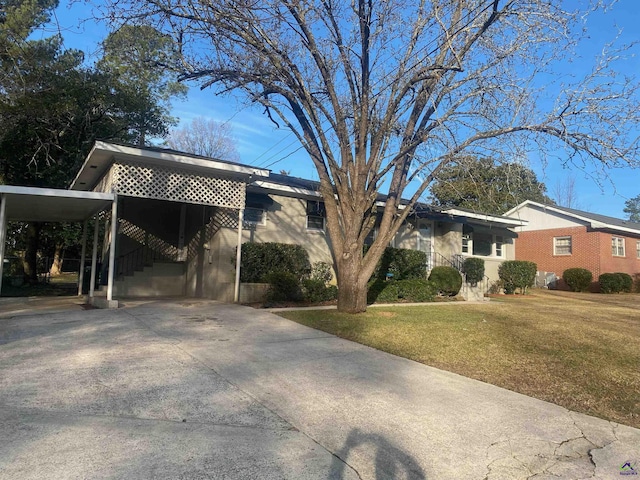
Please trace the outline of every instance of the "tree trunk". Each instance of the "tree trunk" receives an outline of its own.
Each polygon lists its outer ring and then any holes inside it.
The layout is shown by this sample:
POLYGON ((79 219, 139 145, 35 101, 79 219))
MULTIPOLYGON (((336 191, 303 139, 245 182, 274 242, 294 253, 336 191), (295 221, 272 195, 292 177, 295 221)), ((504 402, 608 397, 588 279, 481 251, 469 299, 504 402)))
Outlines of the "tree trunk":
POLYGON ((24 262, 25 282, 29 284, 38 284, 37 269, 37 256, 39 248, 39 239, 41 227, 41 224, 37 222, 28 223, 27 231, 26 246, 24 262))
POLYGON ((366 311, 367 305, 367 279, 363 280, 361 268, 359 268, 360 258, 355 255, 348 254, 343 258, 338 259, 339 264, 337 269, 338 291, 338 311, 348 313, 361 313, 366 311))
POLYGON ((64 252, 63 245, 56 243, 54 256, 52 264, 49 273, 52 276, 57 276, 62 273, 63 255, 64 252))

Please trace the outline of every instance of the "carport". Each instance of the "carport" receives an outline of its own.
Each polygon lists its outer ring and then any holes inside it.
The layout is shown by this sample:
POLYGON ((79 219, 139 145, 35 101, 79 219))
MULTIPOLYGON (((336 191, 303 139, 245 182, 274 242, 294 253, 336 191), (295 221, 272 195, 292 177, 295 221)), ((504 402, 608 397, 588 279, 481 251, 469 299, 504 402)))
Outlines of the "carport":
MULTIPOLYGON (((99 222, 97 216, 103 210, 111 208, 111 215, 113 219, 117 218, 117 210, 116 194, 43 188, 0 185, 0 290, 1 290, 7 227, 7 221, 46 222, 84 222, 82 241, 82 255, 79 276, 78 295, 82 295, 82 288, 85 265, 86 247, 88 221, 91 217, 96 216, 93 243, 90 290, 89 297, 93 301, 96 272, 99 222)), ((117 302, 113 302, 113 293, 115 249, 110 247, 106 306, 110 307, 117 306, 117 302)), ((110 239, 115 238, 117 222, 111 221, 110 239)))

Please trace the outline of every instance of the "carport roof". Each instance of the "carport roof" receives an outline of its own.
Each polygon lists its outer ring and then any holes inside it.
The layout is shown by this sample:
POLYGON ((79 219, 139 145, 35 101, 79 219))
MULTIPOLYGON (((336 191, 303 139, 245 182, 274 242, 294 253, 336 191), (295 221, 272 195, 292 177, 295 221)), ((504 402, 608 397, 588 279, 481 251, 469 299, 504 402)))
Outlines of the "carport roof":
POLYGON ((0 185, 0 194, 6 198, 6 219, 14 221, 60 222, 68 222, 83 221, 98 212, 110 206, 116 195, 109 193, 101 193, 55 189, 0 185))

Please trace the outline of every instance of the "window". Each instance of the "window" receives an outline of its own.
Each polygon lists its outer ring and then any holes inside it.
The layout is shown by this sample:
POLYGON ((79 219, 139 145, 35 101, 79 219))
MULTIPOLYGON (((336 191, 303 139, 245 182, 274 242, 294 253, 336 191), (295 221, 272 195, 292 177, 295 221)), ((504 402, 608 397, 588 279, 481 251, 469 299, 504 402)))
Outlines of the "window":
POLYGON ((637 258, 640 259, 640 241, 638 241, 636 242, 637 258))
POLYGON ((572 236, 565 236, 563 237, 554 237, 554 255, 572 255, 572 236))
POLYGON ((492 252, 493 236, 490 234, 474 232, 473 235, 473 242, 472 249, 473 255, 482 256, 491 256, 492 252))
POLYGON ((498 258, 503 256, 503 252, 504 238, 501 236, 495 236, 495 241, 496 249, 495 254, 498 258))
POLYGON ((463 234, 462 239, 462 253, 469 254, 470 252, 471 238, 471 234, 463 234))
POLYGON ((617 256, 624 257, 625 255, 625 249, 624 238, 616 237, 612 237, 612 254, 613 256, 617 256))
POLYGON ((496 235, 489 233, 473 231, 469 228, 467 231, 466 226, 463 232, 462 238, 461 253, 469 255, 491 257, 491 256, 500 257, 504 257, 504 250, 505 240, 504 236, 496 235))
POLYGON ((251 225, 266 225, 266 219, 265 210, 261 208, 251 207, 246 207, 244 213, 244 223, 251 225))
POLYGON ((310 230, 324 230, 325 226, 325 209, 324 202, 318 201, 307 201, 307 207, 306 228, 310 230))

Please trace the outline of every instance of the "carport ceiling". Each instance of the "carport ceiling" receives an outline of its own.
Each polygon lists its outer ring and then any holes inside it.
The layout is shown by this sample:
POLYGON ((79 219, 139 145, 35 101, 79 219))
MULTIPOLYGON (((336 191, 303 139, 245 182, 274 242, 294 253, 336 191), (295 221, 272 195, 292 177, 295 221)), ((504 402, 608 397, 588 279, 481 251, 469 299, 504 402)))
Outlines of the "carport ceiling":
POLYGON ((111 206, 115 195, 110 193, 101 193, 55 189, 10 186, 0 185, 0 194, 6 198, 6 219, 12 221, 51 222, 72 222, 83 221, 98 212, 111 206))

